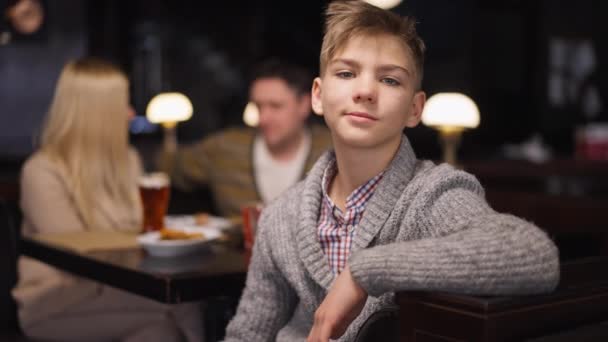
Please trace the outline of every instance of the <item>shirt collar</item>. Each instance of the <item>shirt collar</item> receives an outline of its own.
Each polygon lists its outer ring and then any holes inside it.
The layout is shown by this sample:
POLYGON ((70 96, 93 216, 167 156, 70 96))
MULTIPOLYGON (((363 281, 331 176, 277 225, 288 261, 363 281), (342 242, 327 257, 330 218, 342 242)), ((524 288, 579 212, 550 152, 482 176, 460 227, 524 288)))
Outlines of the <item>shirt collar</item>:
MULTIPOLYGON (((353 209, 359 212, 363 211, 368 200, 370 199, 374 192, 375 187, 382 178, 386 170, 384 170, 354 190, 346 199, 346 211, 353 209)), ((335 204, 330 197, 328 190, 338 171, 337 164, 334 156, 329 162, 323 173, 322 181, 323 205, 327 206, 333 214, 339 213, 337 219, 340 219, 343 214, 340 209, 335 204)))

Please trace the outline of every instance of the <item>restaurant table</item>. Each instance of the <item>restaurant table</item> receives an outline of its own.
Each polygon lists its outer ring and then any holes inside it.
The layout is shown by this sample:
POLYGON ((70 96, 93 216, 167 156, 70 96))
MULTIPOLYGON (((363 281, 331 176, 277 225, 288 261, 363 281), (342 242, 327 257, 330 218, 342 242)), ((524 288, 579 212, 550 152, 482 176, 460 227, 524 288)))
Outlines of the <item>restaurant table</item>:
POLYGON ((191 301, 198 301, 221 296, 238 298, 244 286, 247 266, 244 251, 221 243, 211 244, 206 248, 197 253, 175 257, 152 257, 140 248, 80 252, 38 239, 23 236, 19 247, 21 254, 43 261, 60 269, 108 285, 162 302, 172 304, 191 301))

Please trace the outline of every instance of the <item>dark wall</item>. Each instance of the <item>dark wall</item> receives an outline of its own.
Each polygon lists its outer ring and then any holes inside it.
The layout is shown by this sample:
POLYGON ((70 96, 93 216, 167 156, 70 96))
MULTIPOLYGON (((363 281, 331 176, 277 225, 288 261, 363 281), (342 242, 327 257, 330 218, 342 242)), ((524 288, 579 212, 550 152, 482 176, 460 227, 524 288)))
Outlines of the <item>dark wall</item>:
MULTIPOLYGON (((193 101, 195 112, 192 120, 179 126, 180 140, 188 143, 225 126, 241 124, 242 109, 246 101, 249 69, 260 59, 272 55, 287 58, 316 72, 322 33, 322 11, 327 1, 230 0, 214 3, 191 0, 152 0, 146 1, 90 0, 76 1, 45 2, 49 12, 46 38, 0 47, 0 110, 5 128, 0 135, 0 152, 4 155, 24 155, 31 150, 31 138, 44 114, 60 67, 68 57, 88 53, 109 58, 120 64, 129 72, 132 82, 132 100, 139 114, 143 114, 150 97, 161 91, 174 90, 186 93, 193 101)), ((587 122, 606 121, 605 105, 593 116, 583 113, 583 88, 596 87, 602 101, 606 104, 606 51, 608 44, 603 38, 608 30, 602 15, 608 13, 605 2, 589 0, 576 1, 520 0, 499 1, 479 0, 420 0, 403 2, 394 11, 414 14, 419 20, 419 31, 428 47, 424 87, 429 95, 444 91, 459 91, 470 95, 480 105, 481 127, 465 134, 461 154, 466 158, 498 158, 501 144, 522 142, 538 131, 561 155, 571 155, 574 127, 587 122), (556 39, 568 42, 574 52, 580 42, 590 42, 595 56, 595 66, 581 82, 572 79, 569 66, 556 71, 551 66, 551 46, 556 39), (578 89, 561 105, 550 102, 550 76, 563 71, 566 84, 578 89)), ((408 132, 420 156, 434 158, 439 157, 439 147, 434 130, 421 126, 408 132)), ((157 133, 133 139, 158 142, 161 136, 157 133)), ((576 64, 576 58, 571 58, 568 65, 576 64)))
MULTIPOLYGON (((573 155, 574 136, 576 127, 590 123, 607 121, 608 89, 607 57, 608 41, 604 38, 608 32, 608 22, 603 18, 608 12, 607 2, 588 0, 575 1, 525 0, 495 1, 483 0, 459 1, 435 0, 409 2, 405 6, 420 19, 419 30, 428 47, 424 86, 429 95, 442 91, 459 91, 469 95, 477 102, 481 113, 481 127, 465 134, 461 152, 467 158, 502 158, 501 146, 508 143, 521 143, 537 133, 547 143, 557 157, 569 157, 573 155), (600 104, 589 110, 591 101, 587 95, 594 91, 600 104), (555 44, 566 47, 564 56, 556 56, 555 44), (555 61, 565 59, 557 67, 555 61), (557 83, 561 90, 556 92, 557 83)), ((416 136, 415 147, 424 155, 433 156, 439 153, 438 145, 428 138, 435 134, 424 127, 417 127, 412 134, 416 136)))
POLYGON ((539 127, 547 139, 558 151, 571 156, 574 147, 573 128, 593 122, 608 122, 608 41, 605 37, 608 33, 608 23, 605 18, 608 13, 608 3, 603 1, 581 0, 575 2, 562 0, 555 1, 543 0, 540 6, 543 14, 540 18, 539 41, 541 49, 538 55, 541 93, 539 95, 539 127), (597 93, 599 102, 597 106, 592 104, 591 93, 597 93))
POLYGON ((75 0, 45 2, 46 20, 43 31, 32 37, 16 37, 11 43, 0 47, 0 156, 4 158, 18 158, 30 153, 33 148, 33 139, 37 133, 52 96, 54 85, 62 66, 67 60, 86 53, 86 23, 84 17, 84 2, 75 0))

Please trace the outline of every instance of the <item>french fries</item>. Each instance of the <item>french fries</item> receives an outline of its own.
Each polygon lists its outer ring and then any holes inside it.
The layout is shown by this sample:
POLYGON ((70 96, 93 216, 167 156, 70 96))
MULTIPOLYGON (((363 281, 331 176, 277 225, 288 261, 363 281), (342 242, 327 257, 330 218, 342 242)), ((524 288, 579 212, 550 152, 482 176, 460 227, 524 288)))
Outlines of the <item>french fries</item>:
POLYGON ((198 225, 205 225, 209 222, 210 216, 210 214, 202 212, 203 213, 198 213, 194 215, 195 219, 195 223, 198 225))
POLYGON ((164 228, 159 231, 161 240, 181 240, 200 239, 204 239, 204 234, 199 232, 195 233, 190 233, 179 230, 172 229, 168 228, 164 228))

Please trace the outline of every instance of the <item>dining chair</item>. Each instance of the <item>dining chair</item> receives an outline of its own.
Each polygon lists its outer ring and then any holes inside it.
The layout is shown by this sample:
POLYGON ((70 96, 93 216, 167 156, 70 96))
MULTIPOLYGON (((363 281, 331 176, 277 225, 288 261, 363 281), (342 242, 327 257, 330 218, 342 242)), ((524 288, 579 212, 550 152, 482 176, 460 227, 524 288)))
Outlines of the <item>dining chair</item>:
POLYGON ((0 274, 4 275, 0 281, 0 336, 2 341, 8 340, 7 336, 15 336, 11 340, 19 340, 20 332, 16 312, 16 305, 11 295, 11 290, 17 282, 17 273, 16 266, 18 251, 20 216, 17 204, 13 201, 4 198, 0 198, 0 274))
POLYGON ((363 324, 359 330, 355 339, 355 342, 373 342, 377 341, 390 342, 396 342, 400 340, 399 319, 399 308, 395 306, 382 309, 370 316, 363 324))

